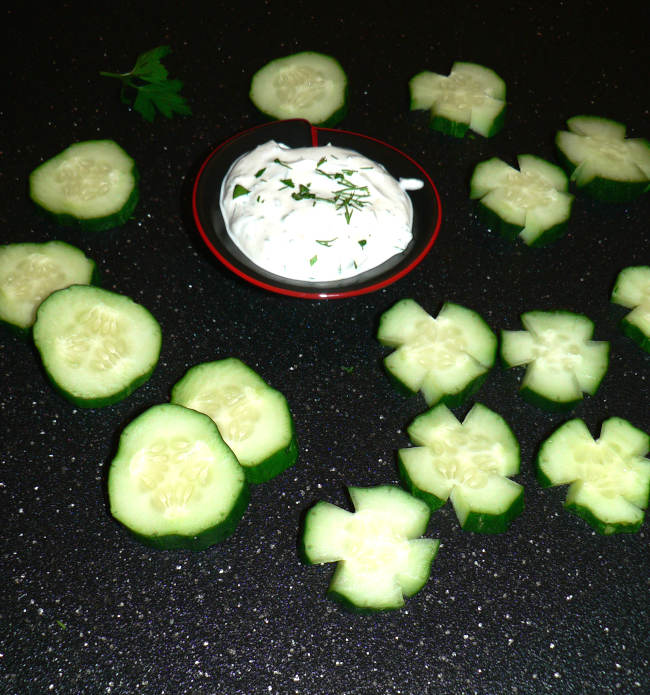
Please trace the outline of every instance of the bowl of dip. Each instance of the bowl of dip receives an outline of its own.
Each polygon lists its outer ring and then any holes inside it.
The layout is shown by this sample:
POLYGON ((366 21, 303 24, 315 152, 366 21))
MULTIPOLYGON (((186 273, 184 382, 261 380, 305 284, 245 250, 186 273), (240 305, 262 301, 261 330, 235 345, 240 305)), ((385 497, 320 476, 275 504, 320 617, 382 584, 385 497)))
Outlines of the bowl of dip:
POLYGON ((434 183, 424 169, 405 153, 375 138, 348 131, 316 127, 301 119, 270 122, 238 134, 219 145, 204 161, 195 179, 192 197, 194 219, 203 242, 223 265, 249 283, 276 293, 307 299, 328 299, 348 297, 376 291, 405 276, 422 261, 435 242, 441 223, 440 197, 434 183))

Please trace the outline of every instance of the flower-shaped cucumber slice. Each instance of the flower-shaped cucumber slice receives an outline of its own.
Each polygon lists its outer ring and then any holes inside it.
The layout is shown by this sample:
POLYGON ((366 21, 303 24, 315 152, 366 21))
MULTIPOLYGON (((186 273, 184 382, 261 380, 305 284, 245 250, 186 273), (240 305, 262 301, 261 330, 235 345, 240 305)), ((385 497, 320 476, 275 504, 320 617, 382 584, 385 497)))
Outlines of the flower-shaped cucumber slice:
POLYGON ((513 519, 522 512, 524 498, 523 487, 508 478, 519 472, 519 444, 511 429, 501 416, 477 402, 461 423, 445 405, 439 405, 416 418, 408 429, 409 438, 416 446, 398 450, 399 471, 405 484, 412 494, 422 499, 433 509, 437 509, 450 499, 462 528, 471 531, 487 533, 505 532, 513 519))
POLYGON ((519 391, 525 398, 537 406, 549 410, 569 410, 582 400, 583 392, 593 395, 597 390, 607 370, 609 361, 609 343, 605 341, 592 341, 594 323, 586 316, 565 311, 533 311, 522 314, 521 319, 525 331, 503 330, 501 336, 501 358, 506 367, 528 366, 519 391))
POLYGON ((431 128, 456 137, 463 137, 469 129, 488 138, 494 135, 503 127, 506 104, 505 100, 506 88, 504 81, 491 69, 477 64, 465 62, 455 62, 448 76, 422 70, 409 81, 411 111, 429 109, 431 113, 431 128))
POLYGON ((636 342, 645 352, 650 352, 650 266, 631 266, 621 271, 618 276, 611 297, 613 303, 632 309, 621 321, 621 328, 625 334, 636 342))
POLYGON ((519 238, 529 246, 541 246, 555 240, 565 232, 571 212, 573 197, 568 191, 568 178, 562 169, 534 155, 519 155, 518 160, 519 169, 512 167, 496 156, 479 163, 474 170, 470 184, 470 198, 478 200, 482 217, 487 226, 494 229, 510 241, 519 238))
POLYGON ((650 189, 650 141, 640 138, 626 138, 626 125, 602 117, 581 115, 571 118, 567 122, 568 130, 557 132, 556 143, 562 162, 578 189, 596 198, 610 202, 623 202, 637 197, 650 189))
POLYGON ((415 595, 426 583, 430 574, 431 565, 437 553, 439 540, 420 538, 426 529, 430 516, 428 505, 398 487, 387 485, 369 488, 349 487, 348 491, 356 512, 350 512, 325 501, 319 501, 307 512, 301 539, 301 555, 308 564, 338 563, 328 590, 328 596, 354 612, 368 612, 400 608, 404 603, 404 597, 415 595))
POLYGON ((650 461, 645 457, 650 449, 650 436, 621 418, 613 417, 602 423, 600 437, 595 441, 582 419, 573 419, 563 424, 544 442, 538 454, 537 463, 538 478, 543 486, 555 486, 569 484, 565 504, 567 508, 588 522, 594 529, 603 534, 637 531, 642 523, 650 492, 650 461))
POLYGON ((415 393, 421 390, 428 405, 444 402, 453 407, 462 403, 466 397, 478 389, 495 361, 497 342, 495 335, 479 314, 465 307, 449 302, 445 303, 435 319, 412 299, 403 299, 381 316, 377 336, 382 345, 397 348, 384 359, 384 365, 397 384, 405 388, 408 392, 415 393))

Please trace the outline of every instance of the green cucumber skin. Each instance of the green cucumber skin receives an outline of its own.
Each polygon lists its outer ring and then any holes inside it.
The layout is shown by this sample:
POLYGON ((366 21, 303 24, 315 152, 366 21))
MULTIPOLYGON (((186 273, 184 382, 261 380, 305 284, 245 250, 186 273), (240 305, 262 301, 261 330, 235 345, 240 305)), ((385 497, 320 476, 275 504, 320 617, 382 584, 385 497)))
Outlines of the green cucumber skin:
MULTIPOLYGON (((486 372, 478 376, 467 384, 462 390, 456 393, 444 394, 439 400, 427 405, 433 407, 440 404, 445 404, 451 409, 456 408, 462 405, 473 395, 479 390, 489 375, 490 367, 486 372)), ((414 391, 410 388, 390 371, 386 366, 384 370, 388 376, 390 382, 395 390, 404 395, 409 397, 417 395, 420 391, 414 391)))
POLYGON ((277 451, 259 464, 255 466, 242 466, 245 473, 246 480, 250 483, 257 484, 267 482, 294 465, 298 456, 298 446, 292 420, 292 437, 288 445, 283 449, 277 451))
POLYGON ((42 214, 56 224, 63 227, 77 227, 90 232, 98 232, 107 231, 123 225, 130 219, 139 201, 139 187, 138 185, 139 177, 136 166, 134 165, 133 173, 135 181, 135 185, 128 199, 120 211, 110 215, 96 218, 85 219, 81 219, 71 215, 63 213, 54 213, 41 206, 35 200, 34 203, 42 214))
POLYGON ((650 353, 650 336, 648 336, 637 326, 623 318, 620 322, 620 326, 622 333, 632 340, 643 350, 648 353, 650 353))
MULTIPOLYGON (((522 513, 524 508, 524 488, 522 487, 518 496, 511 506, 505 513, 500 515, 484 514, 470 512, 461 528, 465 531, 483 534, 498 534, 506 532, 514 519, 522 513)), ((434 511, 445 505, 448 501, 439 498, 431 493, 420 489, 414 484, 409 475, 398 453, 398 470, 401 478, 406 488, 413 496, 422 500, 434 511)))
MULTIPOLYGON (((381 607, 361 606, 353 602, 344 594, 328 588, 326 596, 337 603, 346 611, 352 614, 370 616, 390 612, 404 607, 405 602, 403 601, 381 607)), ((415 590, 402 594, 407 598, 415 595, 426 585, 429 580, 433 563, 437 555, 439 549, 439 545, 432 555, 428 565, 428 571, 425 579, 415 590)))
POLYGON ((248 485, 244 484, 236 501, 228 516, 220 523, 194 536, 184 536, 180 534, 173 534, 161 536, 140 534, 125 526, 118 521, 119 526, 140 543, 158 550, 170 550, 183 549, 195 551, 200 551, 223 541, 233 534, 240 522, 248 507, 250 499, 250 490, 248 485))
POLYGON ((619 533, 633 533, 637 532, 643 523, 643 518, 637 524, 609 524, 605 523, 599 519, 587 508, 583 506, 569 503, 565 503, 564 508, 576 515, 585 521, 596 531, 602 535, 611 535, 619 533))
MULTIPOLYGON (((583 506, 564 502, 563 505, 565 509, 587 522, 593 529, 602 535, 610 535, 618 533, 634 533, 639 530, 643 520, 636 524, 609 524, 605 523, 599 519, 587 508, 583 506)), ((540 486, 544 488, 550 488, 554 486, 550 479, 545 475, 541 468, 538 455, 535 467, 536 478, 540 486)))
MULTIPOLYGON (((515 242, 519 240, 519 235, 524 227, 507 222, 502 219, 492 210, 485 205, 478 199, 476 203, 477 214, 481 223, 489 229, 496 231, 500 236, 510 242, 515 242)), ((546 230, 531 242, 525 245, 531 248, 539 248, 544 247, 553 243, 566 234, 568 227, 568 219, 546 230)))
POLYGON ((131 382, 128 386, 111 396, 85 399, 74 395, 64 389, 52 378, 47 370, 43 369, 48 380, 58 394, 78 407, 86 409, 94 409, 103 408, 117 403, 125 399, 149 380, 153 374, 157 365, 157 361, 151 370, 150 370, 131 382))
POLYGON ((555 413, 561 413, 571 411, 583 401, 583 398, 567 401, 560 401, 549 399, 526 387, 521 387, 519 393, 522 398, 532 405, 548 412, 555 413))
POLYGON ((583 186, 578 186, 572 177, 577 167, 560 149, 556 147, 558 160, 567 173, 574 190, 602 202, 615 204, 629 202, 641 196, 650 189, 646 181, 633 182, 612 180, 596 177, 583 186))
POLYGON ((522 486, 518 496, 508 510, 503 515, 482 514, 470 512, 462 526, 463 530, 483 534, 496 534, 505 533, 509 528, 514 519, 520 515, 524 509, 524 490, 522 486))
MULTIPOLYGON (((429 123, 430 128, 447 135, 461 139, 467 135, 470 130, 469 124, 457 122, 442 116, 433 114, 429 123)), ((491 138, 500 132, 504 126, 505 122, 505 104, 501 111, 494 121, 489 131, 484 137, 491 138)), ((470 132, 474 135, 481 135, 472 131, 470 132)))
POLYGON ((404 485, 409 493, 415 497, 422 500, 427 504, 431 511, 435 511, 443 506, 447 503, 447 499, 442 499, 431 493, 418 488, 413 482, 398 452, 398 471, 404 485))

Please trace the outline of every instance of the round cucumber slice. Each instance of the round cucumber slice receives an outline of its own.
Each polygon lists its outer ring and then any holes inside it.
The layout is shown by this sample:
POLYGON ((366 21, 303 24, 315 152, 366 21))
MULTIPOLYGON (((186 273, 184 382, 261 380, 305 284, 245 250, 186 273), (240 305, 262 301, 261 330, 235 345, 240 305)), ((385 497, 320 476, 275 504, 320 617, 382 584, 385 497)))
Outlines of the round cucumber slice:
POLYGON ((52 241, 43 243, 17 243, 0 246, 0 319, 23 333, 27 333, 36 319, 36 311, 41 302, 53 292, 74 284, 89 284, 97 281, 97 270, 95 262, 87 257, 80 249, 62 241, 52 241))
POLYGON ((347 106, 347 77, 339 62, 333 57, 315 52, 301 52, 271 61, 255 73, 252 79, 250 89, 250 97, 255 106, 263 113, 275 119, 303 118, 314 125, 331 126, 339 122, 345 114, 347 106))
POLYGON ((33 329, 33 337, 46 372, 53 383, 62 394, 77 405, 83 407, 102 407, 124 399, 150 377, 158 361, 161 344, 161 330, 158 323, 148 310, 128 297, 92 286, 74 285, 54 292, 40 305, 33 329))
POLYGON ((523 509, 523 487, 508 478, 519 472, 519 445, 511 429, 502 417, 477 402, 461 424, 445 405, 439 405, 416 418, 408 429, 409 438, 416 446, 399 450, 398 455, 399 470, 405 485, 414 496, 423 499, 434 511, 450 499, 462 528, 470 531, 486 533, 503 533, 523 509))
POLYGON ((243 467, 249 482, 264 482, 274 477, 294 464, 297 458, 297 445, 292 417, 285 397, 278 391, 269 386, 259 375, 237 358, 228 358, 223 360, 200 364, 190 369, 172 390, 171 402, 208 414, 217 425, 222 436, 243 467))
POLYGON ((162 549, 181 548, 200 550, 221 541, 233 533, 248 505, 249 494, 243 471, 232 452, 223 441, 214 422, 204 414, 173 404, 161 404, 150 408, 135 419, 122 431, 117 452, 110 465, 108 477, 108 492, 111 514, 143 543, 162 549))
POLYGON ((347 488, 356 511, 351 513, 325 501, 318 502, 307 512, 300 547, 302 558, 309 564, 338 562, 328 590, 328 596, 354 612, 370 612, 400 608, 404 603, 404 597, 415 595, 426 583, 439 546, 439 540, 419 538, 426 530, 430 514, 426 504, 397 487, 388 485, 371 488, 347 488))
POLYGON ((130 217, 137 204, 139 195, 138 183, 139 175, 134 160, 113 140, 91 140, 73 144, 32 171, 29 178, 29 189, 32 200, 58 223, 65 226, 78 225, 88 230, 97 231, 107 230, 124 224, 130 217))

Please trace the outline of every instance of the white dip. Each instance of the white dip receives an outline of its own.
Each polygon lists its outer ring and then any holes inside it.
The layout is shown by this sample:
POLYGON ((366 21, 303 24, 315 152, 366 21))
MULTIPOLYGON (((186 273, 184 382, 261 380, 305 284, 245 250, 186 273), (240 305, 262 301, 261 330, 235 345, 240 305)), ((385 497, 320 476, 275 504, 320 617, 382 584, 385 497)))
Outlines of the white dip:
POLYGON ((305 281, 329 281, 350 277, 373 268, 405 250, 412 238, 412 203, 404 189, 416 189, 421 182, 409 180, 402 185, 381 165, 353 151, 332 146, 291 148, 270 140, 236 160, 222 182, 220 206, 229 236, 243 253, 255 264, 279 276, 305 281))

